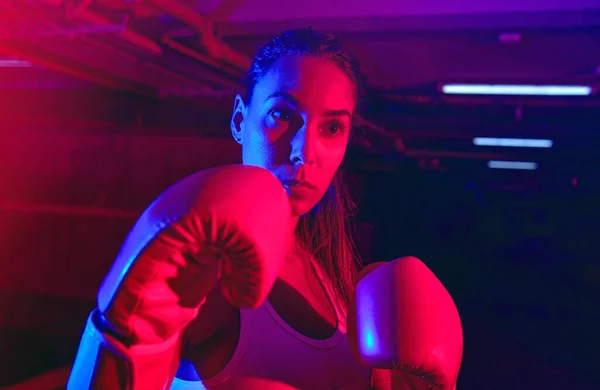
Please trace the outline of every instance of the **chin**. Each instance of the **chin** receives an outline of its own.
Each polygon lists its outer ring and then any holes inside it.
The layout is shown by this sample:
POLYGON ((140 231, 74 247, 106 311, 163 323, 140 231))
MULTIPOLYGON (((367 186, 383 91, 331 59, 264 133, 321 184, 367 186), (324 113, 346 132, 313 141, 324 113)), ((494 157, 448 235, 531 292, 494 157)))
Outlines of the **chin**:
POLYGON ((292 215, 294 217, 299 217, 308 213, 314 206, 314 205, 311 201, 310 203, 301 199, 298 199, 290 198, 290 203, 292 215))

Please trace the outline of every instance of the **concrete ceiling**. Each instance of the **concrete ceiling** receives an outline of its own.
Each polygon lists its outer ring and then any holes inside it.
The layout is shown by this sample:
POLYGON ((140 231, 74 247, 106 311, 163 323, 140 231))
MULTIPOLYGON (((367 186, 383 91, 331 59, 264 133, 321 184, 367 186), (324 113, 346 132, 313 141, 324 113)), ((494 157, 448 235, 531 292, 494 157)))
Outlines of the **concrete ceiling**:
MULTIPOLYGON (((41 65, 92 79, 97 82, 133 89, 155 88, 159 93, 194 92, 234 88, 241 72, 207 72, 206 68, 212 53, 206 53, 199 37, 215 29, 219 38, 247 58, 241 60, 237 57, 234 66, 243 67, 256 49, 270 35, 287 28, 308 25, 340 34, 350 48, 361 60, 371 86, 377 89, 392 90, 438 82, 468 80, 586 80, 596 82, 600 66, 600 2, 596 0, 510 0, 499 2, 475 2, 467 0, 403 2, 388 0, 359 1, 315 0, 281 3, 274 0, 179 0, 126 1, 122 0, 67 1, 55 0, 14 0, 0 2, 0 52, 23 57, 41 65)), ((220 70, 222 61, 216 60, 207 67, 220 70)))
MULTIPOLYGON (((375 99, 367 117, 390 131, 370 125, 382 140, 372 139, 365 144, 393 145, 393 153, 399 150, 389 137, 402 136, 409 149, 424 138, 433 150, 431 138, 451 135, 467 145, 472 136, 495 132, 501 124, 503 133, 565 134, 542 118, 550 117, 565 127, 564 117, 579 126, 599 125, 598 96, 585 101, 551 101, 556 108, 532 115, 526 106, 523 117, 521 105, 540 105, 534 102, 481 99, 445 102, 463 107, 450 112, 436 103, 437 85, 446 81, 577 83, 600 86, 600 0, 511 0, 492 2, 477 2, 464 0, 403 2, 390 0, 353 1, 331 0, 308 0, 282 3, 271 0, 0 0, 0 53, 5 60, 18 59, 29 61, 33 67, 0 67, 0 89, 74 89, 102 87, 162 99, 186 101, 187 109, 175 108, 166 111, 186 112, 189 117, 197 117, 198 105, 221 118, 211 123, 225 123, 238 83, 256 48, 274 34, 288 28, 306 26, 338 33, 349 49, 359 57, 375 99), (584 107, 589 103, 596 106, 590 111, 573 111, 572 105, 584 107), (537 118, 524 126, 521 118, 537 118), (433 108, 424 110, 414 104, 433 108)), ((451 155, 484 160, 491 155, 468 154, 468 146, 451 155)), ((436 157, 440 155, 439 150, 412 154, 436 157)))

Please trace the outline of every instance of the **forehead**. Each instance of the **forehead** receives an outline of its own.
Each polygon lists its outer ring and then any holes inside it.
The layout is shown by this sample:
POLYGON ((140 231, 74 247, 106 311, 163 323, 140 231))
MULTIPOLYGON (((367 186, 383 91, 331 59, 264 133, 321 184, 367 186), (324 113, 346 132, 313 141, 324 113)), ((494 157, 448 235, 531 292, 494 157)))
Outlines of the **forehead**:
POLYGON ((279 59, 257 84, 254 91, 257 100, 263 101, 275 92, 285 92, 291 94, 304 105, 316 108, 329 109, 345 109, 353 113, 356 95, 355 87, 349 76, 332 61, 311 56, 289 56, 279 59))

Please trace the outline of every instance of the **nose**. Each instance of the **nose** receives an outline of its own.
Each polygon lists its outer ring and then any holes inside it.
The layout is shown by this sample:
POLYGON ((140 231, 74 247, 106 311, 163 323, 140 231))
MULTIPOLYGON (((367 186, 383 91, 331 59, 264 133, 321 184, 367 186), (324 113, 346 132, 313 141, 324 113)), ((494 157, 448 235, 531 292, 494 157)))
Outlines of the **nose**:
POLYGON ((295 134, 291 141, 291 149, 290 161, 296 165, 312 165, 315 160, 317 138, 312 133, 308 128, 308 126, 305 126, 295 134))

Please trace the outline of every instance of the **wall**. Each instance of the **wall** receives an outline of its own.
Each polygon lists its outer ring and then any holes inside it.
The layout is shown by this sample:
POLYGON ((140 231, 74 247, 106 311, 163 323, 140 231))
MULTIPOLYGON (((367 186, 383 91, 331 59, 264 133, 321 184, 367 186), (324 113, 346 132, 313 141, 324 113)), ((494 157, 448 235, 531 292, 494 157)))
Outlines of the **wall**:
POLYGON ((463 0, 441 1, 437 0, 413 1, 376 0, 372 1, 357 0, 351 1, 336 0, 324 2, 317 0, 309 0, 301 2, 291 2, 282 8, 275 0, 260 0, 243 2, 233 5, 225 5, 218 0, 196 2, 196 9, 212 17, 219 22, 219 31, 226 35, 243 37, 250 33, 271 35, 292 27, 305 27, 309 25, 318 30, 353 33, 358 32, 375 32, 437 30, 456 30, 491 28, 542 28, 576 26, 581 27, 598 26, 598 14, 600 10, 600 3, 596 0, 511 0, 491 2, 463 0))
MULTIPOLYGON (((191 172, 211 166, 239 161, 239 147, 229 136, 226 119, 213 112, 208 113, 195 105, 166 100, 155 101, 99 89, 74 88, 66 91, 55 86, 51 90, 1 89, 0 95, 0 352, 0 388, 72 362, 86 318, 94 306, 97 289, 140 211, 168 186, 191 172), (225 138, 200 138, 200 134, 213 134, 225 138)), ((11 75, 3 73, 2 80, 11 80, 11 75)))
MULTIPOLYGON (((146 136, 47 129, 23 129, 14 123, 9 130, 1 135, 0 172, 0 255, 0 291, 89 301, 94 299, 97 288, 139 212, 172 183, 194 171, 216 165, 237 162, 239 158, 238 146, 230 139, 187 137, 146 136)), ((12 322, 27 321, 10 316, 12 322)))
MULTIPOLYGON (((600 4, 595 0, 508 0, 493 2, 480 2, 468 0, 454 0, 448 1, 430 0, 414 1, 376 0, 372 1, 356 0, 352 1, 332 0, 325 2, 314 0, 309 0, 301 2, 291 2, 284 7, 273 0, 256 0, 243 2, 236 7, 230 7, 229 20, 234 22, 243 21, 268 21, 298 19, 341 18, 348 17, 384 17, 415 15, 430 15, 451 14, 455 15, 501 13, 522 11, 533 12, 578 10, 594 8, 600 8, 600 4)), ((214 0, 210 1, 198 1, 196 9, 210 13, 218 9, 220 15, 224 14, 222 1, 214 0)))

